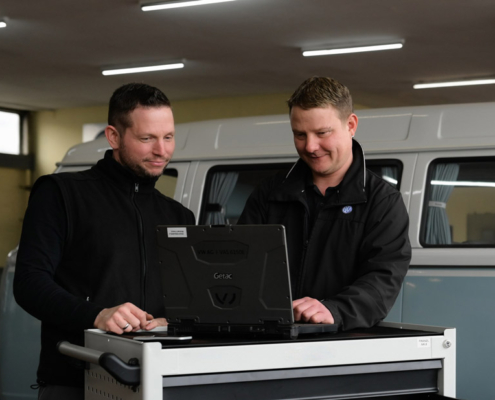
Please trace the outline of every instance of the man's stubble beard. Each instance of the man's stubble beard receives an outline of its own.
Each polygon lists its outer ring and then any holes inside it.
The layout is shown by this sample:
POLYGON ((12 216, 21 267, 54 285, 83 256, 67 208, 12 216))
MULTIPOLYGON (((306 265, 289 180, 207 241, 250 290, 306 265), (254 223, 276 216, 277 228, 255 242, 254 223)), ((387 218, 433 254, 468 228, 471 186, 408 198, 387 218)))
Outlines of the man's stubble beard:
POLYGON ((121 164, 128 169, 130 169, 137 176, 141 178, 149 179, 156 178, 160 177, 168 164, 168 162, 160 172, 155 174, 151 173, 140 165, 132 161, 127 155, 127 148, 122 140, 119 150, 119 156, 121 164))

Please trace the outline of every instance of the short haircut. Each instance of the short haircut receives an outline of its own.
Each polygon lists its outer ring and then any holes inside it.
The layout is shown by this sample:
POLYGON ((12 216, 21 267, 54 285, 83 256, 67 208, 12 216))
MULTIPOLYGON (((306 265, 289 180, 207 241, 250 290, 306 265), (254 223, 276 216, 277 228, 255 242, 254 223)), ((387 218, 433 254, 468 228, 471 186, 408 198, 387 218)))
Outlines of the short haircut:
POLYGON ((303 82, 292 95, 287 102, 289 107, 289 113, 295 105, 305 110, 313 108, 321 108, 331 106, 335 107, 339 114, 341 120, 347 119, 353 112, 353 104, 351 95, 347 87, 332 78, 324 77, 311 77, 303 82))
POLYGON ((165 94, 160 90, 154 87, 140 83, 129 83, 118 88, 113 94, 109 103, 108 124, 115 127, 120 134, 124 134, 125 130, 131 127, 131 121, 128 115, 138 107, 171 107, 171 103, 165 94))

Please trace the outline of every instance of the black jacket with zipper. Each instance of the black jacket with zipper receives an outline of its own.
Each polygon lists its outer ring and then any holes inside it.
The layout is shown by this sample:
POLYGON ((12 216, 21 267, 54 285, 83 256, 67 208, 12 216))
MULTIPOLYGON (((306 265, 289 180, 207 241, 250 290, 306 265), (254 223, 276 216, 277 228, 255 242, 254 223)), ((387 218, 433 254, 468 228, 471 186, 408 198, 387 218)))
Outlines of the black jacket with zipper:
POLYGON ((154 189, 155 179, 139 178, 112 158, 112 150, 91 169, 83 172, 47 175, 38 179, 33 188, 25 217, 16 265, 14 292, 17 303, 31 314, 42 321, 41 338, 42 347, 38 372, 38 381, 50 384, 83 387, 83 364, 60 354, 56 351, 56 344, 63 339, 78 345, 83 345, 83 329, 93 328, 94 321, 100 310, 130 302, 156 317, 164 317, 155 229, 159 224, 195 224, 194 217, 191 211, 154 189))
POLYGON ((408 215, 400 193, 388 183, 370 171, 366 169, 364 155, 358 142, 353 141, 353 162, 335 193, 320 210, 314 221, 313 229, 309 228, 309 210, 305 193, 310 168, 300 159, 287 174, 280 174, 264 182, 251 195, 239 220, 239 224, 283 224, 286 228, 292 293, 294 300, 307 296, 320 300, 330 311, 342 330, 369 327, 384 319, 393 305, 408 269, 411 257, 411 249, 408 236, 408 215))

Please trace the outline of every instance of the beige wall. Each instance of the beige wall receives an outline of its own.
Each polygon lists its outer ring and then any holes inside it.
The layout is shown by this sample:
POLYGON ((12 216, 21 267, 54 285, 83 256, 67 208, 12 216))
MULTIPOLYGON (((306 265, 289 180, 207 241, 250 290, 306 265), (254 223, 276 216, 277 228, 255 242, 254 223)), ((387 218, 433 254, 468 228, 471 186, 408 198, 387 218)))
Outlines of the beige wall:
POLYGON ((0 168, 0 186, 2 195, 0 197, 0 267, 4 266, 8 252, 16 246, 20 237, 23 216, 27 205, 27 201, 29 193, 25 186, 29 183, 30 175, 29 171, 20 170, 11 168, 0 168))
POLYGON ((176 123, 180 123, 207 120, 223 118, 230 118, 251 116, 279 114, 287 113, 288 109, 285 101, 290 97, 290 93, 284 94, 274 94, 270 95, 205 99, 199 100, 177 101, 173 102, 173 109, 176 123))
POLYGON ((34 154, 35 158, 35 167, 33 177, 35 181, 39 176, 52 173, 54 171, 57 162, 61 161, 64 155, 69 148, 82 142, 82 127, 84 123, 102 122, 106 121, 107 107, 91 107, 89 108, 66 109, 51 111, 33 112, 30 121, 30 133, 31 139, 30 153, 34 154))

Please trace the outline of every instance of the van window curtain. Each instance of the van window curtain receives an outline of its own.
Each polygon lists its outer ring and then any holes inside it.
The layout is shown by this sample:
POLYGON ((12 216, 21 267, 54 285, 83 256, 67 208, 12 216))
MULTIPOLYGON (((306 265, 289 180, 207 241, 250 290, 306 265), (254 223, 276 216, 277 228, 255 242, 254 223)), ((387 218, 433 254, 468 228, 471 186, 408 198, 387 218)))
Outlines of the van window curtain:
POLYGON ((452 244, 452 240, 449 222, 446 210, 446 205, 454 188, 453 185, 444 184, 441 182, 453 182, 457 180, 459 169, 459 165, 454 163, 449 164, 437 164, 433 176, 431 184, 431 194, 428 206, 426 228, 426 243, 436 245, 447 245, 452 244))
POLYGON ((225 214, 225 207, 236 185, 238 177, 238 172, 218 172, 213 175, 211 187, 209 188, 208 203, 206 206, 206 224, 217 225, 222 225, 228 223, 225 214))

